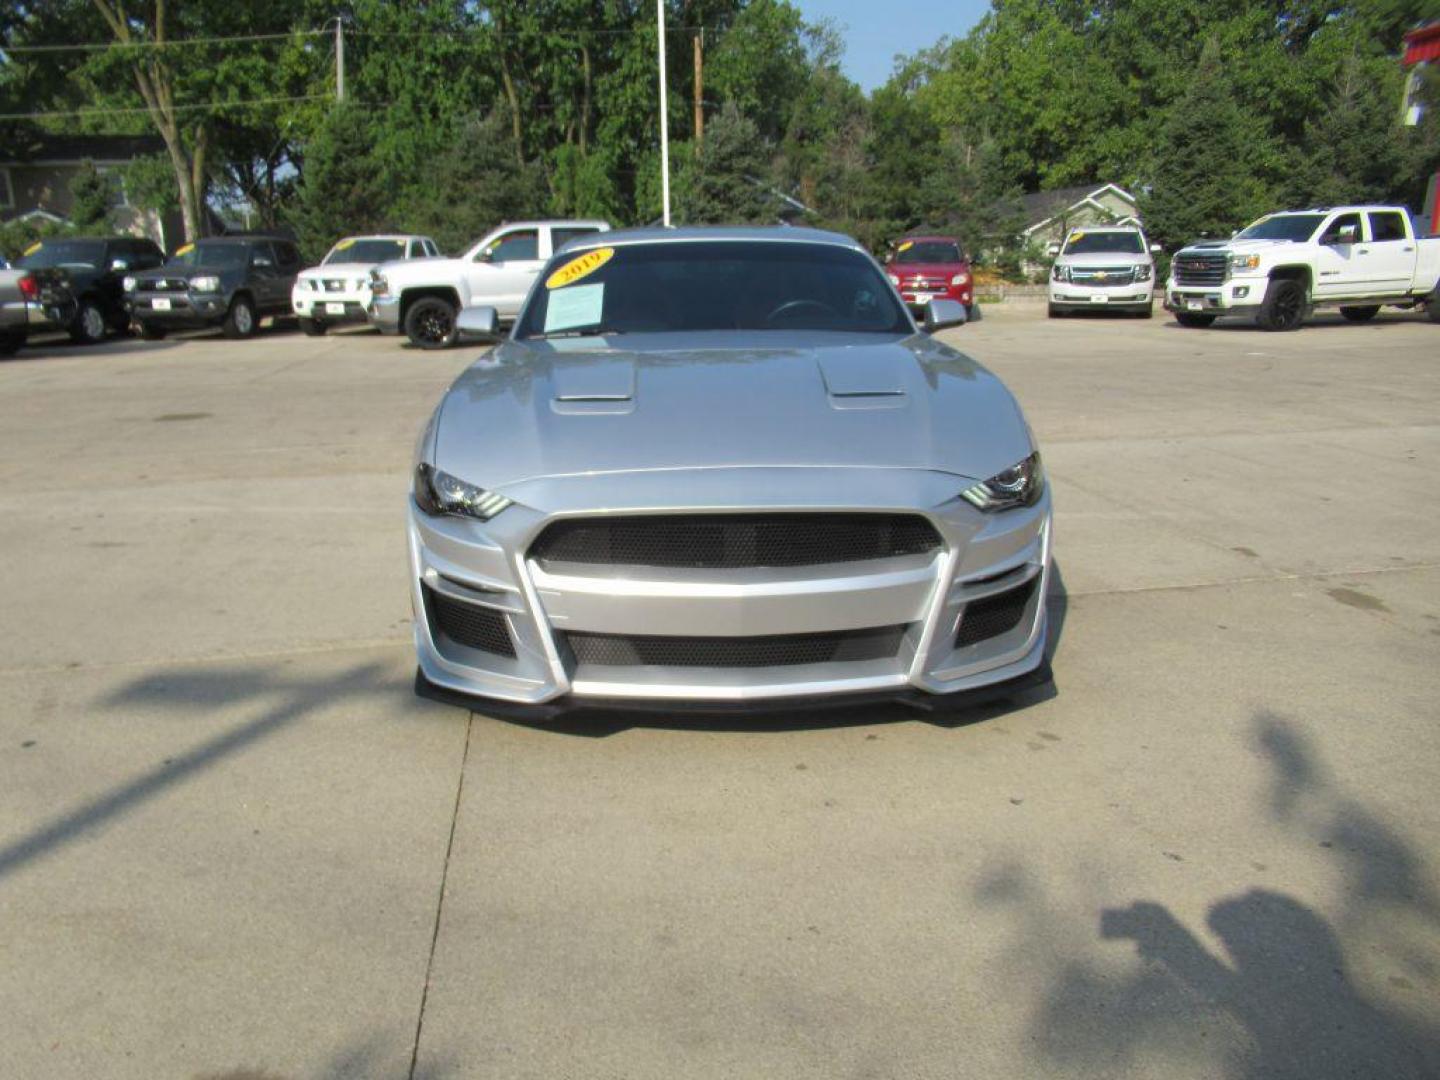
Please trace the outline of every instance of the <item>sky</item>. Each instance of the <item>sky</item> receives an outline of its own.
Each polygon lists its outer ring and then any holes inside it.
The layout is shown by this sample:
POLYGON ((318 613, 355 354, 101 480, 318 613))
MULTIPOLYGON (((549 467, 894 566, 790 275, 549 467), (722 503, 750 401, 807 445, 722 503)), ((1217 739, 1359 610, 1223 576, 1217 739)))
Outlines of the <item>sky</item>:
POLYGON ((990 8, 987 0, 824 0, 793 0, 809 22, 830 19, 840 27, 846 46, 843 70, 867 92, 883 84, 892 72, 894 56, 902 53, 909 54, 932 45, 942 36, 962 37, 990 8))

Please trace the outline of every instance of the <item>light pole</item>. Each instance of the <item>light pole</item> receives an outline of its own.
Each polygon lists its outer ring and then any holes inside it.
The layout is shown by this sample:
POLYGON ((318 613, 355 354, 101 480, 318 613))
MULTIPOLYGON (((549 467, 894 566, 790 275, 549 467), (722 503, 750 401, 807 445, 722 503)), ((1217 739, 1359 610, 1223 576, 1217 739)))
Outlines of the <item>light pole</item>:
POLYGON ((668 228, 671 224, 668 135, 668 117, 666 75, 666 53, 664 0, 657 0, 657 24, 659 55, 659 88, 663 221, 664 226, 668 228))

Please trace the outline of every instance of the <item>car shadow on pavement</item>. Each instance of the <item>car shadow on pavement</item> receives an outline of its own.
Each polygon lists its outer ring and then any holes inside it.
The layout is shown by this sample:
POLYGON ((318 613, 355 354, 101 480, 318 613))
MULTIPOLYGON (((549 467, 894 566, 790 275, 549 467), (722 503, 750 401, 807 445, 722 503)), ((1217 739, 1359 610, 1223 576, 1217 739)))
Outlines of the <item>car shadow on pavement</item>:
POLYGON ((89 358, 98 360, 173 349, 183 344, 183 341, 147 341, 137 338, 117 337, 98 344, 79 344, 64 338, 25 343, 13 356, 0 359, 0 364, 10 365, 28 362, 63 358, 72 359, 89 358))
MULTIPOLYGON (((1295 723, 1263 711, 1252 718, 1252 736, 1273 772, 1265 813, 1311 852, 1318 845, 1334 862, 1341 884, 1338 912, 1331 922, 1303 898, 1269 885, 1257 885, 1210 902, 1205 919, 1209 940, 1153 898, 1100 910, 1094 926, 1100 948, 1060 929, 1072 919, 1046 897, 1047 884, 1015 861, 990 870, 975 889, 975 903, 1008 916, 1015 932, 1009 958, 1016 975, 1044 987, 1027 1036, 1057 1070, 1100 1075, 1165 1075, 1184 1062, 1185 1073, 1249 1080, 1359 1078, 1418 1080, 1440 1076, 1440 1036, 1433 1006, 1440 984, 1440 901, 1427 883, 1419 858, 1397 831, 1345 793, 1326 772, 1295 723), (1376 990, 1383 975, 1386 995, 1402 1005, 1382 1003, 1376 990), (1130 945, 1130 962, 1117 945, 1130 945)), ((1257 875, 1269 868, 1252 862, 1257 875)))
POLYGON ((373 696, 382 692, 408 696, 409 685, 392 680, 393 670, 379 663, 358 664, 331 678, 315 680, 293 679, 274 667, 180 667, 140 677, 100 701, 100 707, 174 708, 194 717, 198 710, 262 701, 266 703, 257 717, 217 732, 189 750, 166 759, 163 764, 124 781, 0 847, 0 880, 140 805, 305 718, 309 713, 348 698, 373 696))
MULTIPOLYGON (((959 728, 993 720, 1055 698, 1058 694, 1052 667, 1049 679, 1037 685, 1018 690, 1009 696, 970 706, 931 710, 898 703, 728 712, 675 715, 659 710, 580 710, 543 721, 497 715, 499 721, 557 734, 601 739, 637 728, 715 732, 791 732, 919 721, 946 728, 959 728)), ((1068 607, 1068 597, 1058 561, 1053 561, 1047 592, 1049 619, 1045 664, 1050 667, 1063 634, 1068 607)), ((477 715, 485 715, 483 709, 476 709, 477 715)))

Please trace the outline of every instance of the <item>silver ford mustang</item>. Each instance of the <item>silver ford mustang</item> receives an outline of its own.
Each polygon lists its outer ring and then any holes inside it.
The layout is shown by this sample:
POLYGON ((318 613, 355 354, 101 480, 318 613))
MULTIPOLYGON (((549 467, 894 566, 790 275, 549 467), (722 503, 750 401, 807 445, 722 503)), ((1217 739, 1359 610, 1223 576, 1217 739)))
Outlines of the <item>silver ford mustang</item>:
MULTIPOLYGON (((853 239, 808 229, 694 229, 611 232, 570 244, 541 273, 508 337, 464 372, 445 394, 419 440, 408 519, 410 571, 421 693, 480 697, 479 709, 543 718, 575 707, 783 709, 893 698, 932 709, 1044 681, 1051 510, 1040 458, 1018 403, 993 374, 919 329, 878 266, 853 239)), ((473 330, 493 332, 493 311, 472 308, 463 321, 473 330)), ((963 315, 936 301, 926 320, 932 326, 963 315)))

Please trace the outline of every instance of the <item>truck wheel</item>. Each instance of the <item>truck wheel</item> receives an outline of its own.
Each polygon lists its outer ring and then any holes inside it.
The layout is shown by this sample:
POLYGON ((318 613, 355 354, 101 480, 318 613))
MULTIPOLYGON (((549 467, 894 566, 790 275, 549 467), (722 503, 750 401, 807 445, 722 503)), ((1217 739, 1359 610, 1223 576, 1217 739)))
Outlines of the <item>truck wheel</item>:
POLYGON ((20 333, 0 333, 0 357, 7 357, 18 351, 25 341, 25 335, 20 333))
POLYGON ((1051 319, 1055 319, 1063 317, 1063 312, 1058 306, 1052 303, 1048 305, 1047 317, 1051 319))
POLYGON ((1145 319, 1149 319, 1153 317, 1153 300, 1150 304, 1136 313, 1138 318, 1145 319))
POLYGON ((251 337, 256 331, 256 317, 252 302, 242 294, 233 300, 222 325, 224 336, 231 339, 242 339, 251 337))
POLYGON ((142 339, 152 341, 164 339, 168 333, 167 328, 162 325, 152 322, 147 322, 143 321, 139 323, 139 331, 142 339))
POLYGON ((79 344, 96 344, 104 341, 108 329, 103 312, 93 301, 83 299, 69 328, 70 339, 79 344))
POLYGON ((1430 321, 1436 323, 1440 323, 1440 290, 1431 295, 1425 306, 1426 313, 1430 321))
POLYGON ((1349 321, 1359 323, 1368 321, 1377 315, 1381 309, 1379 305, 1369 305, 1371 306, 1340 307, 1340 314, 1349 321))
POLYGON ((1176 312, 1175 317, 1180 326, 1188 328, 1205 328, 1211 326, 1218 316, 1209 314, 1197 314, 1182 312, 1176 312))
POLYGON ((1267 331, 1291 331, 1300 329, 1305 317, 1306 295, 1303 284, 1293 279, 1279 279, 1270 281, 1256 323, 1267 331))
POLYGON ((423 349, 445 349, 456 341, 456 312, 454 306, 447 301, 436 297, 427 297, 414 302, 408 310, 404 322, 406 332, 411 342, 423 349))
POLYGON ((309 318, 299 318, 299 324, 300 328, 305 335, 314 337, 323 336, 327 330, 327 325, 321 321, 309 318))

